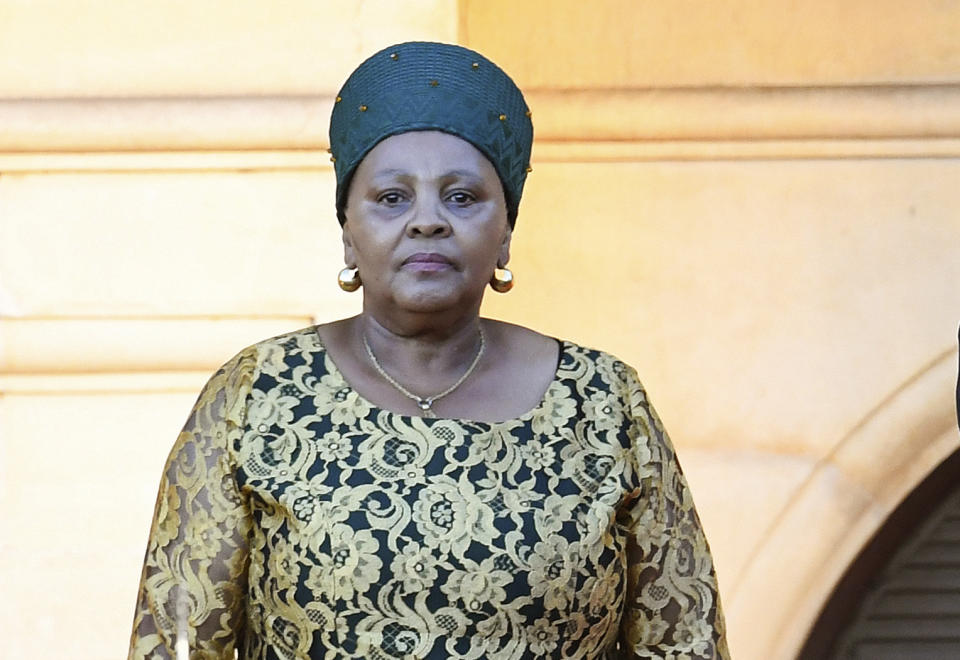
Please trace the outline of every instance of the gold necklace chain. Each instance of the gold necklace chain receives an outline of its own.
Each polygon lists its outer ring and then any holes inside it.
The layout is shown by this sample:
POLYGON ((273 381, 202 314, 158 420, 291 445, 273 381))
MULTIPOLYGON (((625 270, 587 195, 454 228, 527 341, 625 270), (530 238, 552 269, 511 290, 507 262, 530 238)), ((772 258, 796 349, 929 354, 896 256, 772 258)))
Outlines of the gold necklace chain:
POLYGON ((478 364, 484 352, 485 346, 485 340, 482 328, 478 327, 480 343, 477 353, 469 367, 455 383, 440 393, 429 397, 420 397, 408 390, 386 372, 375 355, 365 333, 362 333, 362 340, 367 353, 373 365, 377 371, 388 383, 405 396, 415 401, 423 414, 423 417, 436 418, 436 415, 432 409, 432 405, 439 399, 448 395, 458 388, 473 372, 478 364))

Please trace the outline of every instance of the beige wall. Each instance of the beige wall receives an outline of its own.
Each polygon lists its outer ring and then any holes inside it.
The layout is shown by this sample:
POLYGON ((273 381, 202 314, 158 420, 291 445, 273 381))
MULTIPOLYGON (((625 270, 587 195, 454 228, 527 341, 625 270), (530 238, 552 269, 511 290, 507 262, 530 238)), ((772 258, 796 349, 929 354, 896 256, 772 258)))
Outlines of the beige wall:
POLYGON ((0 517, 0 629, 7 657, 113 658, 123 653, 160 465, 208 371, 249 342, 308 323, 355 312, 359 301, 334 286, 340 259, 325 135, 329 104, 342 79, 362 57, 396 40, 430 38, 474 46, 502 65, 528 93, 538 139, 514 245, 515 291, 488 300, 486 312, 612 351, 637 366, 679 449, 716 555, 735 658, 793 658, 838 576, 886 515, 937 462, 960 445, 952 410, 960 298, 960 3, 953 1, 668 2, 532 3, 463 1, 284 3, 282 11, 253 1, 161 4, 0 2, 0 517))

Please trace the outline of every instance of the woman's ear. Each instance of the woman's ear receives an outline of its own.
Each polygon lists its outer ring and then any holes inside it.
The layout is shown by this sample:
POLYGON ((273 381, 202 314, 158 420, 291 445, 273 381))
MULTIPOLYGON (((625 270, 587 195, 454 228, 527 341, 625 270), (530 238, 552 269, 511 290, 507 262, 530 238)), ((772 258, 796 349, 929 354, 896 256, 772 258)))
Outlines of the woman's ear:
POLYGON ((497 267, 502 268, 506 266, 510 258, 510 247, 512 236, 512 227, 507 226, 502 240, 498 254, 497 267))
POLYGON ((349 223, 344 223, 341 235, 344 248, 344 262, 346 266, 352 268, 356 267, 356 260, 353 245, 353 241, 348 224, 349 223))

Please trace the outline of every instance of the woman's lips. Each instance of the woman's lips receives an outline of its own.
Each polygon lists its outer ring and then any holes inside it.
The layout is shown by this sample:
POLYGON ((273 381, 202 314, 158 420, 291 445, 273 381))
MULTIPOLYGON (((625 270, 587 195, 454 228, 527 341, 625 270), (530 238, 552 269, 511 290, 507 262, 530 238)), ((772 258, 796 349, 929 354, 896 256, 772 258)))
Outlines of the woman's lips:
POLYGON ((434 253, 416 253, 405 259, 402 265, 405 268, 420 271, 438 271, 451 268, 453 265, 450 259, 442 255, 434 253))

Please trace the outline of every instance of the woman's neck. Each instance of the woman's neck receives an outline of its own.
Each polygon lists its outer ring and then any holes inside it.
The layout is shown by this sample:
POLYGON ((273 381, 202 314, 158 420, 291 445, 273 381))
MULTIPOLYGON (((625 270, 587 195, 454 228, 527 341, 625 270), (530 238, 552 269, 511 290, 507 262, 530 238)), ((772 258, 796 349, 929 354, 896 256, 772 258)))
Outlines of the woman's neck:
POLYGON ((481 319, 476 314, 461 319, 457 322, 440 326, 432 324, 409 322, 399 325, 392 319, 382 320, 366 312, 354 318, 355 334, 361 341, 365 340, 379 363, 389 373, 405 381, 415 389, 421 383, 427 385, 425 392, 436 388, 430 384, 458 377, 472 362, 479 351, 481 319))

